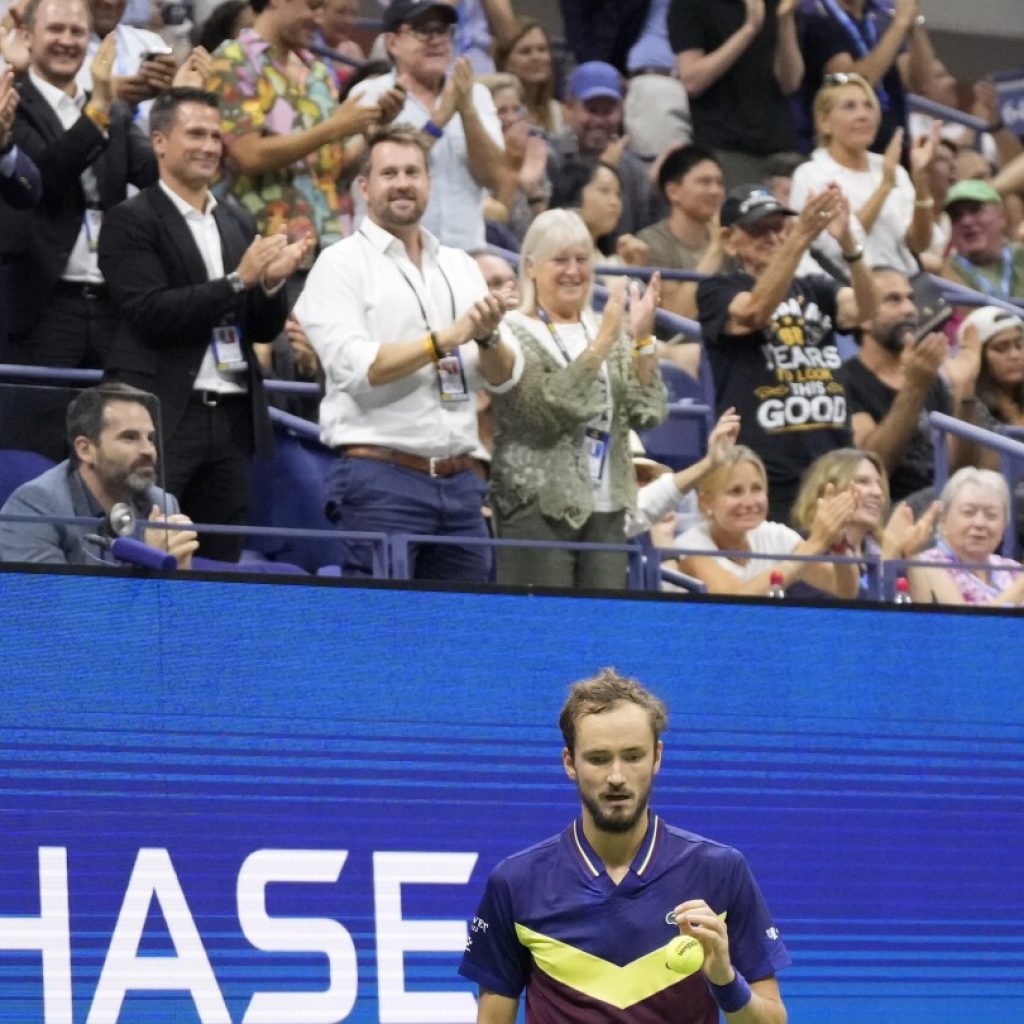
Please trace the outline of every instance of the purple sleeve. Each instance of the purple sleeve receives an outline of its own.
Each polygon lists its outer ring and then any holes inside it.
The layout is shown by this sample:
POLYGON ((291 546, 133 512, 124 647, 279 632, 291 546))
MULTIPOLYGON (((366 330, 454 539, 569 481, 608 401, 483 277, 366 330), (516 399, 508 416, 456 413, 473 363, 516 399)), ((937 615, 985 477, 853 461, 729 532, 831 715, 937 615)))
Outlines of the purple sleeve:
POLYGON ((735 968, 749 981, 756 981, 774 975, 792 962, 761 892, 744 857, 736 852, 731 891, 726 919, 729 938, 730 958, 735 968))
POLYGON ((459 973, 483 988, 509 998, 518 998, 526 984, 531 964, 529 954, 517 937, 509 883, 499 867, 488 880, 484 893, 476 913, 469 926, 469 933, 459 973))

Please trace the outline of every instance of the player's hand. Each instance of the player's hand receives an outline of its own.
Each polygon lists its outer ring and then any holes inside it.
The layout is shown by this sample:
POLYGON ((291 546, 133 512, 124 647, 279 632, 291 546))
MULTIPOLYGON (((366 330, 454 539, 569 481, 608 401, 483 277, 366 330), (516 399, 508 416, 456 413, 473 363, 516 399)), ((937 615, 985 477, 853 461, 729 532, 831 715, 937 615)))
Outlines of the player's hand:
POLYGON ((716 914, 704 900, 690 900, 678 905, 674 911, 676 923, 682 935, 692 937, 700 943, 704 953, 703 974, 713 985, 728 985, 736 975, 730 960, 728 932, 726 922, 716 914))

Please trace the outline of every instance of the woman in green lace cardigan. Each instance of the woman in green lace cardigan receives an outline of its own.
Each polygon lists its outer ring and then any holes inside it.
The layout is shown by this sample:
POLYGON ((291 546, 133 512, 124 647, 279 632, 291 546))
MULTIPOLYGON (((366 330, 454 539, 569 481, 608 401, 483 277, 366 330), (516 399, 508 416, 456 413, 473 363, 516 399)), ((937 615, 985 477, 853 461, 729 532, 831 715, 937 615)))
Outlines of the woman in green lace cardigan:
MULTIPOLYGON (((555 208, 538 215, 525 236, 520 263, 521 308, 506 315, 502 334, 522 349, 525 366, 518 387, 493 398, 496 420, 495 445, 491 469, 491 500, 498 537, 505 539, 624 544, 624 513, 635 505, 636 485, 628 441, 629 429, 645 430, 659 424, 667 414, 667 396, 657 363, 652 333, 659 292, 659 278, 654 275, 645 293, 619 278, 610 294, 602 316, 589 306, 593 280, 591 235, 575 212, 555 208)), ((500 547, 496 563, 500 583, 618 589, 625 584, 626 553, 500 547)))

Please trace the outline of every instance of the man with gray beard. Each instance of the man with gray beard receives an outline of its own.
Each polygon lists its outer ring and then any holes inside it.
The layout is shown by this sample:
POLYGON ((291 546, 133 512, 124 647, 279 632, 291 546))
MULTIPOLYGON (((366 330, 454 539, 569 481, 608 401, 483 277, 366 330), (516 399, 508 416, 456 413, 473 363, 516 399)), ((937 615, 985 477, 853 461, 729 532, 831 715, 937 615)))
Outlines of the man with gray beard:
MULTIPOLYGON (((854 446, 877 453, 889 472, 891 497, 894 502, 932 487, 934 472, 934 459, 928 417, 935 410, 967 421, 974 421, 975 385, 980 364, 980 346, 975 333, 973 340, 966 338, 957 356, 950 357, 947 336, 941 331, 930 332, 915 344, 918 313, 909 279, 899 270, 883 267, 872 270, 877 296, 876 315, 863 324, 859 356, 845 364, 839 374, 847 395, 854 446)), ((952 469, 972 463, 975 451, 953 438, 950 453, 952 469)), ((922 502, 931 494, 921 493, 922 502)))

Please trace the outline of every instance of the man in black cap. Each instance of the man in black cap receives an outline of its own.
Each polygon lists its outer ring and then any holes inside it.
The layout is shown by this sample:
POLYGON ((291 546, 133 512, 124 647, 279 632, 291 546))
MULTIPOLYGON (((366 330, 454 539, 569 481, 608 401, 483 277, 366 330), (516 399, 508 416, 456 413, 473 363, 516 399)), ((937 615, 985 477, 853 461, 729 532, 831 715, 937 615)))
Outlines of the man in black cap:
POLYGON ((836 185, 810 196, 799 215, 782 205, 767 189, 758 185, 744 185, 730 192, 720 212, 723 247, 741 269, 706 279, 698 288, 699 317, 713 375, 719 413, 733 406, 743 418, 739 441, 755 450, 765 463, 769 484, 770 519, 786 520, 804 470, 816 457, 850 442, 846 393, 836 374, 842 361, 834 339, 834 329, 847 330, 874 316, 875 300, 873 281, 851 229, 849 203, 836 185), (825 229, 838 241, 851 273, 852 288, 822 276, 797 276, 797 267, 813 241, 825 229))
POLYGON ((486 190, 496 191, 507 171, 501 126, 488 88, 475 82, 468 56, 453 60, 457 13, 450 4, 427 0, 392 0, 382 17, 386 49, 395 67, 391 73, 361 83, 352 91, 363 103, 374 103, 383 94, 397 87, 404 89, 405 103, 395 120, 417 127, 430 149, 431 196, 422 224, 444 244, 470 251, 482 248, 486 240, 482 205, 486 190))

